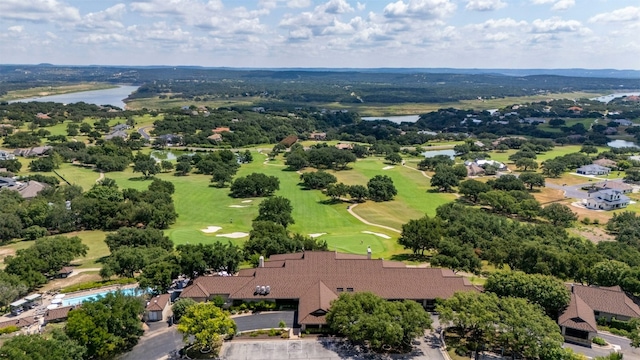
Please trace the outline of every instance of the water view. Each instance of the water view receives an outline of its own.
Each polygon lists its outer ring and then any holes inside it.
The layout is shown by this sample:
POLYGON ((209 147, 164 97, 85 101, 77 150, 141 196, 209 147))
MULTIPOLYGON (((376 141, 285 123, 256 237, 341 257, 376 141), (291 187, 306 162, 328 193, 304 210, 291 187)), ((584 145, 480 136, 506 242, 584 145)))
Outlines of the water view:
POLYGON ((193 155, 193 152, 182 151, 174 150, 153 150, 150 154, 151 158, 152 158, 157 161, 167 160, 170 161, 176 160, 179 156, 186 154, 189 155, 193 155))
POLYGON ((451 149, 445 149, 443 150, 436 150, 426 151, 421 154, 427 158, 429 158, 434 157, 438 155, 446 155, 450 157, 452 159, 454 159, 455 155, 455 151, 451 149))
POLYGON ((28 98, 10 101, 10 103, 19 102, 29 102, 33 101, 44 102, 55 102, 67 104, 71 103, 84 102, 89 104, 102 105, 112 105, 124 109, 126 104, 122 101, 129 96, 128 95, 137 90, 137 86, 122 85, 115 88, 71 93, 65 94, 28 98))
POLYGON ((614 148, 618 148, 633 147, 640 148, 636 143, 629 141, 623 140, 617 139, 619 140, 614 140, 607 143, 607 146, 614 148))
POLYGON ((415 122, 419 119, 420 115, 404 115, 402 116, 388 116, 366 117, 362 117, 362 120, 368 121, 383 120, 388 120, 395 123, 410 122, 415 122))
POLYGON ((631 96, 635 95, 636 96, 640 96, 640 92, 632 92, 628 93, 617 93, 611 94, 604 96, 593 98, 590 100, 596 100, 602 102, 607 103, 613 100, 613 99, 622 97, 627 96, 631 96))

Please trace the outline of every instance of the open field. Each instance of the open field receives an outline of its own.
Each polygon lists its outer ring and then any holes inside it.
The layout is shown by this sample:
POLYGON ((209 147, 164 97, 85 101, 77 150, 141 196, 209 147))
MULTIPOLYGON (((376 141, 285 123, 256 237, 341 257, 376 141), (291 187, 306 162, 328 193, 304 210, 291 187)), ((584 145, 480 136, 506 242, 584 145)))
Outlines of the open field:
POLYGON ((6 95, 0 96, 0 100, 5 101, 35 97, 55 95, 79 92, 114 88, 118 87, 110 84, 96 83, 80 83, 80 84, 56 86, 52 86, 38 87, 21 90, 8 91, 6 95))
MULTIPOLYGON (((608 92, 569 92, 517 97, 509 97, 493 99, 473 100, 462 100, 457 102, 435 103, 423 103, 379 104, 375 103, 357 104, 329 103, 309 103, 308 106, 324 107, 335 109, 344 109, 357 112, 363 116, 381 116, 422 114, 444 108, 450 108, 484 110, 499 108, 514 104, 567 98, 567 99, 590 98, 606 95, 608 92)), ((251 106, 265 101, 258 97, 204 101, 196 102, 183 99, 161 99, 157 97, 152 98, 136 99, 127 103, 127 108, 135 110, 144 108, 153 109, 169 108, 193 105, 206 105, 214 108, 226 106, 251 106)))

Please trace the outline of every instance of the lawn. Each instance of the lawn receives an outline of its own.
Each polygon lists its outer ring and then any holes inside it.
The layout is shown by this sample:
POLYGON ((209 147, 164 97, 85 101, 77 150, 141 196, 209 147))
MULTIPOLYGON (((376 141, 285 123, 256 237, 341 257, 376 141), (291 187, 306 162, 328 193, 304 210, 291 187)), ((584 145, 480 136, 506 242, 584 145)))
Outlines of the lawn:
MULTIPOLYGON (((79 231, 62 235, 69 237, 77 236, 81 238, 83 244, 87 245, 89 248, 86 257, 76 259, 73 263, 79 265, 79 268, 88 268, 101 267, 95 262, 100 258, 109 254, 109 250, 104 240, 106 236, 106 233, 102 231, 79 231)), ((8 255, 14 255, 17 250, 24 249, 32 245, 36 241, 17 241, 0 247, 0 260, 1 260, 8 255)), ((4 269, 4 262, 0 263, 0 267, 4 269)))
MULTIPOLYGON (((284 170, 280 160, 264 164, 264 155, 254 153, 254 162, 241 167, 238 176, 243 176, 253 172, 259 172, 280 178, 280 190, 275 194, 289 198, 293 206, 293 216, 296 223, 290 226, 290 231, 304 234, 325 233, 320 239, 327 241, 331 250, 365 254, 367 246, 371 246, 375 257, 388 257, 403 250, 396 242, 397 233, 361 223, 347 212, 347 204, 342 203, 329 205, 322 203, 328 198, 319 191, 311 190, 303 190, 298 186, 299 174, 284 170), (361 232, 369 231, 388 235, 389 239, 361 232)), ((229 189, 210 187, 210 176, 194 174, 184 177, 177 177, 170 174, 158 174, 158 178, 174 183, 176 190, 174 197, 176 209, 179 215, 177 222, 164 232, 177 244, 192 243, 210 243, 220 241, 231 241, 240 244, 248 238, 230 240, 215 235, 236 232, 250 232, 252 220, 257 216, 260 199, 235 199, 228 196, 229 189), (209 226, 222 226, 221 230, 214 234, 205 234, 201 230, 209 226)), ((138 175, 128 170, 124 172, 108 173, 107 177, 115 179, 121 188, 130 187, 144 190, 151 180, 141 180, 138 175)), ((368 175, 358 175, 358 170, 343 172, 362 177, 366 185, 368 175)), ((381 162, 374 161, 379 168, 383 167, 381 162)), ((413 212, 419 217, 421 212, 413 212)))
MULTIPOLYGON (((564 146, 556 146, 551 150, 541 154, 538 154, 536 160, 539 164, 546 160, 572 153, 576 153, 580 151, 583 145, 566 145, 564 146)), ((505 163, 509 163, 508 157, 519 150, 511 149, 504 152, 490 151, 490 159, 505 163)), ((597 147, 600 152, 608 149, 608 147, 597 147)), ((596 154, 591 154, 592 157, 596 154)))

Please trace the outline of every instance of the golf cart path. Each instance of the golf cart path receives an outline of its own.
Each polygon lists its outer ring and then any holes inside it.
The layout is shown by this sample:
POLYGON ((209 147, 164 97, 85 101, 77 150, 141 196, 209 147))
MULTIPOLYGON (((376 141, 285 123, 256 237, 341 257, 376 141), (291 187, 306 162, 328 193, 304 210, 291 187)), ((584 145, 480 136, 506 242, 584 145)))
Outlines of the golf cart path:
POLYGON ((367 225, 373 226, 389 230, 397 233, 401 233, 402 231, 391 227, 379 224, 372 223, 366 220, 354 212, 353 213, 353 208, 354 208, 359 205, 357 204, 353 204, 348 207, 348 212, 354 217, 361 222, 367 225))

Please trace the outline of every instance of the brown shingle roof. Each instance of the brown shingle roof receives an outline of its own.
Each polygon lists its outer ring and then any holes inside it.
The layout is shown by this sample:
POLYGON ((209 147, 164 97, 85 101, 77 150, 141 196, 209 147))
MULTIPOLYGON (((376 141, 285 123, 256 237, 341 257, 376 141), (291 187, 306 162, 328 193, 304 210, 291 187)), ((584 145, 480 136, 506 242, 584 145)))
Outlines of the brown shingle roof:
POLYGON ((558 322, 560 326, 564 326, 569 328, 591 332, 597 332, 597 325, 594 314, 593 309, 586 304, 581 298, 574 293, 572 293, 570 303, 566 310, 560 315, 558 322))
POLYGON ((170 299, 170 294, 162 294, 151 299, 146 307, 146 311, 163 311, 165 308, 170 299))
POLYGON ((66 266, 62 268, 58 271, 58 274, 69 274, 73 272, 74 268, 75 267, 68 266, 66 266))
POLYGON ((579 296, 585 303, 595 311, 628 317, 640 318, 640 308, 623 292, 619 286, 611 287, 586 286, 578 284, 573 284, 573 292, 579 296))
POLYGON ((355 292, 369 291, 387 299, 426 299, 447 298, 457 291, 475 291, 479 290, 463 278, 454 274, 451 270, 434 268, 410 268, 401 263, 386 261, 380 259, 370 260, 364 255, 343 254, 335 252, 305 252, 301 253, 274 255, 266 262, 264 267, 255 268, 252 272, 244 271, 233 277, 200 277, 194 280, 194 284, 186 289, 180 296, 185 297, 208 297, 212 295, 228 295, 230 299, 299 299, 299 319, 305 319, 309 313, 326 306, 330 298, 337 293, 337 289, 341 287, 345 291, 350 288, 355 292), (256 286, 270 286, 270 294, 264 295, 255 293, 256 286), (273 261, 278 267, 271 267, 273 261))
POLYGON ((75 306, 58 307, 60 308, 51 309, 47 310, 47 311, 44 317, 45 322, 48 322, 61 319, 66 319, 68 316, 69 311, 75 308, 77 306, 73 305, 75 306))
POLYGON ((329 310, 332 301, 338 297, 336 293, 328 287, 321 281, 312 285, 302 296, 299 301, 299 313, 301 318, 298 322, 301 324, 326 324, 325 315, 329 310))
POLYGON ((27 318, 13 319, 11 320, 0 322, 0 329, 2 329, 11 326, 16 326, 19 328, 21 328, 29 326, 36 322, 36 321, 33 317, 29 317, 27 318))

